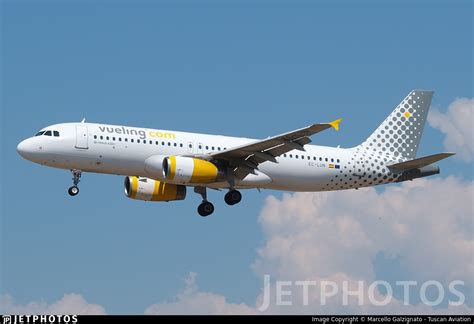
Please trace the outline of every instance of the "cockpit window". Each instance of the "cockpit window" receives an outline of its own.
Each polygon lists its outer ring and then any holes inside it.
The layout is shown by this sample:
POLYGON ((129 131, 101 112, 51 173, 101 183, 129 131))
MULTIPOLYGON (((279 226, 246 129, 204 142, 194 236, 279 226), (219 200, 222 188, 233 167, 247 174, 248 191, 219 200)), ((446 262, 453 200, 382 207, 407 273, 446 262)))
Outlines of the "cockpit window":
POLYGON ((57 131, 53 131, 53 133, 55 137, 59 137, 59 132, 57 131))
POLYGON ((42 131, 38 132, 35 136, 40 136, 44 134, 45 132, 46 131, 42 131))
POLYGON ((46 136, 52 136, 52 134, 50 130, 47 131, 43 134, 46 136))

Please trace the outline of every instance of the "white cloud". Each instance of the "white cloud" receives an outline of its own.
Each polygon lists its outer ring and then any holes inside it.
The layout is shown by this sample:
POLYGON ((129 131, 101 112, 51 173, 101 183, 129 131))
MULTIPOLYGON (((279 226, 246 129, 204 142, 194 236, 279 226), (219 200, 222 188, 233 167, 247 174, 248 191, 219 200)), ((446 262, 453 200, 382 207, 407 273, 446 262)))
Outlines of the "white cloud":
POLYGON ((445 114, 436 109, 432 109, 428 117, 428 121, 431 126, 438 129, 447 136, 444 141, 444 145, 447 150, 456 152, 460 158, 468 162, 473 161, 474 157, 474 99, 462 98, 456 100, 450 104, 445 114))
POLYGON ((145 314, 149 315, 168 314, 220 314, 224 315, 239 314, 257 314, 256 310, 244 304, 238 304, 228 303, 225 297, 221 295, 199 291, 196 281, 196 274, 191 272, 186 280, 185 289, 177 295, 176 300, 172 302, 159 303, 152 305, 145 310, 145 314))
MULTIPOLYGON (((474 195, 474 184, 450 177, 443 179, 420 179, 397 186, 388 186, 380 194, 373 188, 337 192, 285 194, 281 200, 271 196, 267 200, 259 218, 266 237, 266 243, 258 252, 259 256, 252 267, 260 275, 269 274, 276 280, 330 280, 334 278, 345 278, 351 282, 362 280, 368 285, 376 279, 373 264, 376 254, 381 251, 391 256, 399 256, 404 277, 421 283, 431 280, 439 280, 445 288, 452 280, 463 280, 468 291, 474 291, 474 240, 473 221, 474 209, 472 199, 474 195)), ((295 311, 335 313, 347 310, 339 299, 334 305, 314 308, 273 308, 271 312, 291 312, 295 311)), ((404 306, 396 299, 381 312, 390 312, 398 310, 402 312, 432 312, 431 306, 404 306)), ((369 310, 362 307, 349 308, 349 313, 360 313, 369 310)), ((453 309, 456 311, 474 312, 466 306, 453 309)), ((467 303, 473 304, 472 296, 466 296, 467 303)), ((441 313, 452 311, 440 309, 441 313)), ((378 308, 369 311, 377 313, 378 308)))
POLYGON ((0 295, 0 313, 7 314, 36 315, 37 314, 50 314, 61 315, 65 314, 86 315, 102 315, 106 314, 105 309, 100 305, 88 303, 80 294, 69 293, 71 294, 66 294, 59 300, 51 304, 49 304, 43 301, 34 301, 24 305, 16 303, 10 295, 0 295))
MULTIPOLYGON (((337 192, 285 194, 282 199, 268 196, 259 218, 265 235, 265 244, 259 251, 253 267, 258 275, 270 274, 273 281, 271 285, 272 301, 266 313, 283 314, 332 314, 336 313, 357 314, 474 314, 472 294, 474 287, 474 254, 473 207, 474 183, 451 177, 447 178, 422 179, 397 185, 388 186, 380 193, 372 188, 337 192), (429 280, 437 280, 448 290, 449 281, 462 280, 467 291, 465 305, 435 308, 418 302, 406 307, 400 297, 394 296, 387 306, 377 306, 369 302, 369 286, 377 278, 374 269, 374 258, 381 251, 390 256, 398 256, 405 276, 396 280, 413 280, 419 282, 411 291, 410 302, 420 296, 420 285, 429 280), (275 280, 292 280, 291 295, 284 298, 292 302, 292 306, 277 306, 275 300, 275 280), (347 306, 343 305, 341 289, 345 280, 352 289, 361 281, 364 304, 359 306, 357 298, 349 297, 347 306), (332 281, 337 283, 339 292, 336 296, 327 299, 327 305, 321 306, 320 281, 332 281), (318 284, 310 289, 308 305, 304 306, 302 288, 293 283, 298 280, 314 281, 318 284)), ((146 314, 258 314, 264 298, 263 289, 257 297, 255 305, 227 303, 225 296, 198 291, 195 274, 191 274, 184 289, 173 302, 155 304, 146 309, 146 314)), ((382 300, 386 297, 375 290, 375 300, 382 300)), ((458 298, 449 298, 454 302, 458 298)))

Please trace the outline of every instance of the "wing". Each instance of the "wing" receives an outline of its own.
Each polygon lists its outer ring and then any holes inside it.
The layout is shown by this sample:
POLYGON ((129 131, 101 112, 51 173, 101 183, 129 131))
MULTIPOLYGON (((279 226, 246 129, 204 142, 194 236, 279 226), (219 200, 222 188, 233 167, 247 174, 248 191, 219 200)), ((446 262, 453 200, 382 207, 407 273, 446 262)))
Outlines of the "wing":
POLYGON ((209 159, 221 160, 225 160, 233 170, 234 175, 239 179, 243 179, 250 173, 255 174, 255 170, 258 169, 258 165, 267 161, 277 163, 276 157, 293 150, 305 151, 304 146, 311 142, 310 136, 332 127, 339 131, 339 124, 342 119, 338 119, 329 123, 314 124, 307 127, 285 133, 262 140, 228 149, 224 151, 213 153, 208 156, 209 159))

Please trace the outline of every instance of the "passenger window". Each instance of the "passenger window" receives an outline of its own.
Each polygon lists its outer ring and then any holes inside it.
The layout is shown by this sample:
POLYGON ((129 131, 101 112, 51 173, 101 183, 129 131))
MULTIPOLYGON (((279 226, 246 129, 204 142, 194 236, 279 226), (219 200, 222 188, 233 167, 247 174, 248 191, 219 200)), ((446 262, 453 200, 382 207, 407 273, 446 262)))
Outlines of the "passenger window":
POLYGON ((163 140, 162 145, 165 146, 165 142, 163 140))
POLYGON ((202 145, 197 146, 200 148, 198 149, 202 149, 202 145))
POLYGON ((94 139, 97 139, 97 135, 94 135, 94 139))
POLYGON ((49 130, 45 132, 44 135, 48 136, 52 136, 51 131, 49 130))
POLYGON ((284 157, 287 157, 287 154, 284 154, 284 157))
POLYGON ((157 141, 156 140, 155 145, 159 145, 159 141, 157 141))
POLYGON ((153 141, 151 140, 150 139, 149 144, 153 144, 153 141))
POLYGON ((180 143, 180 147, 183 147, 183 145, 184 144, 180 143))
POLYGON ((209 150, 209 148, 210 147, 206 146, 206 150, 209 150))
POLYGON ((137 139, 137 143, 140 143, 140 139, 137 139))
POLYGON ((339 161, 341 160, 337 159, 337 163, 341 162, 339 161))
POLYGON ((122 138, 120 137, 118 139, 120 143, 122 140, 122 138))
POLYGON ((289 157, 292 158, 293 157, 292 154, 289 154, 289 157))
POLYGON ((331 162, 334 162, 334 159, 331 159, 331 162))
POLYGON ((295 155, 295 158, 298 159, 298 155, 295 155))
POLYGON ((325 161, 328 162, 328 158, 325 158, 325 161))
POLYGON ((103 136, 100 136, 100 139, 103 140, 103 136))
POLYGON ((46 131, 42 131, 38 132, 35 136, 40 136, 44 134, 45 132, 46 131))
POLYGON ((217 148, 219 152, 221 149, 219 146, 218 148, 217 148))
POLYGON ((215 147, 213 145, 212 148, 213 152, 215 149, 215 147))
POLYGON ((172 143, 168 142, 168 146, 171 146, 171 144, 172 143))
POLYGON ((322 157, 321 158, 320 156, 319 161, 322 161, 322 157))
POLYGON ((307 156, 307 159, 310 160, 310 156, 307 156))
POLYGON ((106 140, 109 140, 109 137, 107 135, 106 140))
POLYGON ((56 137, 59 137, 59 132, 57 131, 53 131, 53 135, 56 137))
POLYGON ((114 137, 112 137, 112 140, 115 141, 117 139, 114 137))
POLYGON ((317 158, 315 157, 313 157, 313 159, 315 162, 317 158))
POLYGON ((177 147, 177 143, 174 143, 174 147, 177 147))
POLYGON ((131 139, 130 142, 133 143, 134 141, 134 139, 131 139))
POLYGON ((128 138, 124 138, 124 141, 127 142, 128 142, 128 138))

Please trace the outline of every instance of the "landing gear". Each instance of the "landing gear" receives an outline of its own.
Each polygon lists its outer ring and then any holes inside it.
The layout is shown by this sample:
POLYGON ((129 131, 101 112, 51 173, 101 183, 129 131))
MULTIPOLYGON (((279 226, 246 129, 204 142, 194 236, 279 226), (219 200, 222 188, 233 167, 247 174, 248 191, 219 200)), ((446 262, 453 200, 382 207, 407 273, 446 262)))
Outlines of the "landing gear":
POLYGON ((80 170, 74 170, 76 169, 72 170, 71 171, 73 175, 72 181, 73 179, 73 186, 71 186, 68 190, 68 194, 71 196, 76 196, 79 192, 78 183, 80 182, 80 178, 82 173, 80 170))
POLYGON ((76 186, 71 186, 68 190, 68 194, 71 196, 76 196, 79 192, 79 188, 76 186))
POLYGON ((198 207, 198 212, 200 216, 204 217, 208 216, 214 212, 214 208, 213 204, 208 201, 207 200, 207 192, 205 187, 195 187, 194 190, 196 193, 200 194, 202 198, 202 202, 198 207))
POLYGON ((198 207, 198 211, 199 215, 203 217, 207 217, 208 216, 214 212, 214 208, 213 204, 207 201, 203 201, 198 207))
POLYGON ((242 198, 242 196, 240 192, 238 190, 232 189, 233 190, 229 190, 229 191, 225 196, 225 202, 229 205, 234 205, 240 202, 242 198))

